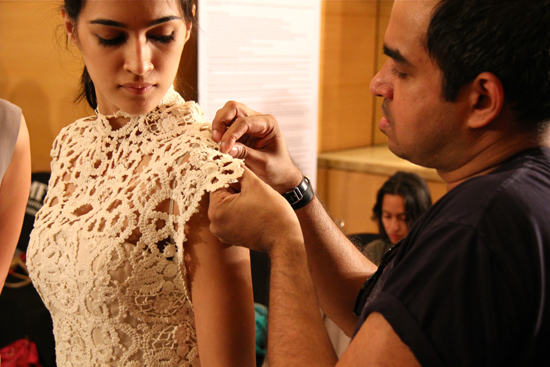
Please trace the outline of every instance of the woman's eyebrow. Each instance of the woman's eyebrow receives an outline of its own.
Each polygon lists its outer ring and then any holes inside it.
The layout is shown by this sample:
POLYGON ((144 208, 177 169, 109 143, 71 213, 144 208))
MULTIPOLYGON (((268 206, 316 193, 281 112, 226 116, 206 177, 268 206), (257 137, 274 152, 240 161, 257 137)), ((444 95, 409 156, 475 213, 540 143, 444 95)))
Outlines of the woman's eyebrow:
MULTIPOLYGON (((93 20, 89 21, 89 24, 98 24, 107 26, 111 26, 121 28, 127 29, 128 27, 126 24, 119 22, 107 19, 98 18, 98 19, 93 20)), ((149 27, 164 23, 173 20, 181 20, 181 17, 177 16, 165 16, 167 17, 162 17, 158 19, 154 20, 147 24, 147 27, 149 27)))
POLYGON ((164 17, 154 20, 148 24, 149 27, 152 26, 167 22, 171 21, 172 20, 181 20, 182 18, 178 16, 168 16, 164 17))

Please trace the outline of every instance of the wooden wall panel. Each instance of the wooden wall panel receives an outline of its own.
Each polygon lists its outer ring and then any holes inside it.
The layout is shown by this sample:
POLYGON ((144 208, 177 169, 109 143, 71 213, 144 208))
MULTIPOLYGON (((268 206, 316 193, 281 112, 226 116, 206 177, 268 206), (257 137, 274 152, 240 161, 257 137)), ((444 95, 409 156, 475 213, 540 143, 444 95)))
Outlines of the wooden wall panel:
POLYGON ((326 205, 333 219, 343 222, 345 232, 351 234, 355 233, 368 232, 377 233, 378 229, 377 224, 371 220, 372 211, 375 201, 375 197, 378 190, 388 178, 385 176, 373 175, 355 172, 331 169, 328 175, 328 182, 330 183, 327 188, 328 199, 326 205))
MULTIPOLYGON (((334 169, 319 169, 318 174, 318 182, 317 193, 319 197, 323 202, 334 220, 339 222, 343 222, 345 232, 349 234, 368 232, 369 233, 378 233, 378 228, 377 223, 371 219, 372 213, 372 209, 375 203, 377 192, 387 179, 388 176, 334 169)), ((442 197, 446 192, 445 184, 440 181, 427 181, 431 194, 433 202, 442 197)))
POLYGON ((350 1, 346 0, 323 0, 322 6, 320 98, 319 117, 319 151, 333 150, 370 145, 372 138, 372 99, 368 87, 373 74, 375 59, 375 45, 377 9, 377 1, 367 0, 350 1))
POLYGON ((49 154, 53 140, 61 128, 78 118, 88 115, 92 112, 84 102, 74 106, 73 100, 82 66, 77 52, 72 53, 65 48, 64 34, 61 29, 62 19, 58 9, 61 2, 55 1, 0 1, 0 97, 8 100, 20 106, 26 119, 30 135, 33 171, 50 171, 50 159, 49 154))

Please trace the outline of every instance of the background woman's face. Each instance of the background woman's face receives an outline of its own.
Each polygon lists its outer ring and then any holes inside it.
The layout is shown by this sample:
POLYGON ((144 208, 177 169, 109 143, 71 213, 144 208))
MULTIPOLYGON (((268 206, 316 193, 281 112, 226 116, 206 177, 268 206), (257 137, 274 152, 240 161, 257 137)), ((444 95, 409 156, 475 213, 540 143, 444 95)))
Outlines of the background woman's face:
POLYGON ((393 245, 406 236, 409 230, 406 220, 405 204, 402 195, 385 194, 382 203, 382 223, 387 235, 393 245))
POLYGON ((80 50, 96 91, 99 110, 105 114, 111 114, 119 110, 134 114, 148 113, 156 107, 175 79, 183 47, 190 34, 190 25, 186 24, 182 12, 180 2, 176 0, 134 0, 130 1, 108 0, 87 0, 79 16, 75 33, 73 24, 65 14, 65 25, 70 38, 80 50))

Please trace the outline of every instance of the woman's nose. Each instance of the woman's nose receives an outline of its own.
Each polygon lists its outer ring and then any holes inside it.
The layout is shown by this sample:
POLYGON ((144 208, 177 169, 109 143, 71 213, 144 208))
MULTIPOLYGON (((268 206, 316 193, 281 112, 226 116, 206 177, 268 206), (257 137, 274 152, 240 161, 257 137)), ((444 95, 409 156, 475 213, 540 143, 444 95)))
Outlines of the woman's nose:
POLYGON ((389 66, 389 59, 384 65, 380 71, 375 75, 371 81, 370 86, 370 90, 373 95, 378 96, 384 97, 386 99, 393 99, 393 87, 390 82, 388 77, 390 72, 388 70, 389 66))
POLYGON ((129 42, 129 45, 125 60, 124 69, 134 74, 139 76, 143 76, 154 68, 152 61, 151 49, 145 37, 141 38, 141 37, 133 42, 129 42))
POLYGON ((390 223, 390 228, 392 232, 398 232, 401 230, 401 226, 402 224, 400 220, 396 218, 393 218, 390 223))

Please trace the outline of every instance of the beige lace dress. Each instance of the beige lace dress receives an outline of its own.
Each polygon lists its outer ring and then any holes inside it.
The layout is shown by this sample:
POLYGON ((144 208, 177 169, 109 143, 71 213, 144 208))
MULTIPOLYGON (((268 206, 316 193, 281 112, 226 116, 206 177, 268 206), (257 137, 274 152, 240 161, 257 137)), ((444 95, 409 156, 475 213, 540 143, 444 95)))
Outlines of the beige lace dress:
POLYGON ((120 129, 112 129, 107 116, 100 114, 79 120, 62 130, 54 143, 52 151, 52 173, 45 205, 38 213, 28 249, 28 265, 33 282, 53 317, 58 366, 199 366, 193 307, 190 298, 184 255, 185 224, 198 209, 199 202, 204 194, 224 186, 242 175, 242 162, 220 152, 211 137, 211 126, 203 120, 201 108, 193 102, 186 102, 171 88, 157 108, 146 115, 129 115, 119 111, 114 117, 127 117, 130 121, 120 129))

